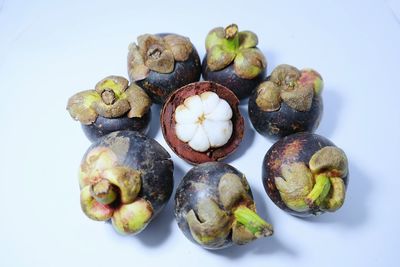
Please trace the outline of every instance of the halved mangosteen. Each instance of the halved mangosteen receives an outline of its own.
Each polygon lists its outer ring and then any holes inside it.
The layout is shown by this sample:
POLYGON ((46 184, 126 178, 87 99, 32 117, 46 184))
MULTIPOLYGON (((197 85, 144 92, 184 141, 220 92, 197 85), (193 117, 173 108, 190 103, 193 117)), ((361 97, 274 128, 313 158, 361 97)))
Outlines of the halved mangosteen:
POLYGON ((80 92, 72 96, 68 101, 67 108, 72 118, 81 122, 83 130, 89 140, 93 142, 97 140, 101 137, 112 132, 122 130, 128 130, 137 131, 143 133, 147 133, 151 116, 151 101, 147 94, 140 87, 133 83, 128 86, 128 80, 119 76, 108 76, 97 83, 94 90, 88 90, 80 92))
POLYGON ((250 119, 257 132, 274 140, 298 132, 314 132, 318 126, 323 112, 323 104, 321 94, 323 87, 323 81, 321 75, 314 70, 310 69, 299 70, 292 66, 283 64, 276 67, 266 81, 262 82, 252 94, 248 103, 248 110, 250 119))
POLYGON ((262 167, 262 176, 264 187, 268 195, 275 204, 283 210, 293 215, 302 217, 321 214, 325 212, 333 212, 339 209, 344 203, 349 174, 347 157, 343 151, 326 138, 312 133, 297 133, 283 138, 274 144, 265 155, 262 167))
POLYGON ((172 193, 173 187, 173 163, 167 151, 154 140, 137 132, 129 131, 117 131, 101 138, 88 149, 83 158, 80 167, 79 178, 81 207, 84 213, 91 219, 98 221, 111 221, 116 231, 121 234, 136 234, 143 230, 149 223, 162 209, 168 201, 172 193))
POLYGON ((247 98, 251 93, 265 77, 266 74, 267 62, 262 52, 257 48, 258 40, 257 35, 250 31, 243 31, 239 32, 238 27, 235 23, 224 28, 220 27, 215 28, 209 32, 206 38, 206 54, 203 60, 202 67, 202 73, 204 80, 214 81, 225 86, 234 92, 239 99, 247 98))
POLYGON ((161 112, 161 126, 164 137, 167 143, 178 156, 192 164, 197 164, 210 161, 217 161, 222 159, 234 152, 239 145, 243 137, 244 131, 244 121, 241 115, 238 107, 239 101, 232 91, 223 86, 213 82, 204 81, 190 84, 185 86, 171 94, 165 103, 161 112))
POLYGON ((163 33, 161 34, 146 34, 142 35, 137 38, 137 43, 130 43, 128 57, 128 72, 131 82, 135 82, 143 88, 147 92, 154 102, 159 104, 164 102, 170 93, 187 84, 194 82, 199 81, 201 74, 201 65, 199 56, 194 46, 187 37, 175 34, 163 33))

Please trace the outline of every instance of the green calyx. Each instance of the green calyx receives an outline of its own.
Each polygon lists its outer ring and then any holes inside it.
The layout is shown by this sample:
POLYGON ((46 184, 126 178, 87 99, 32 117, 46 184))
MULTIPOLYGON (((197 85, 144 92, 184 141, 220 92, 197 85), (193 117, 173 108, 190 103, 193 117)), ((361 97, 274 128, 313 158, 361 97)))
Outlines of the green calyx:
POLYGON ((285 164, 281 166, 281 171, 282 177, 275 177, 275 183, 283 202, 291 209, 298 212, 303 212, 311 210, 316 211, 320 210, 333 212, 340 208, 344 202, 346 189, 343 179, 347 174, 348 170, 348 166, 347 159, 344 153, 341 149, 331 146, 327 146, 317 151, 311 158, 309 162, 309 168, 303 163, 296 162, 289 164, 285 164))
POLYGON ((218 186, 219 205, 217 199, 206 198, 200 199, 195 209, 190 210, 186 215, 186 219, 193 238, 200 244, 212 247, 217 247, 225 243, 228 236, 232 233, 232 241, 238 244, 244 244, 261 237, 272 235, 272 226, 259 217, 255 211, 255 206, 253 201, 247 193, 249 189, 244 177, 243 178, 233 173, 226 173, 221 177, 218 186))
POLYGON ((265 236, 269 236, 272 235, 273 231, 272 225, 271 225, 264 220, 254 211, 245 206, 238 206, 234 211, 233 213, 235 218, 237 222, 245 227, 253 236, 257 238, 265 236))
POLYGON ((208 198, 206 198, 199 201, 197 205, 197 211, 191 210, 187 213, 186 218, 191 233, 193 238, 200 244, 208 246, 215 246, 222 245, 229 234, 231 229, 231 221, 227 213, 217 205, 215 201, 208 198))
POLYGON ((216 28, 210 31, 206 38, 207 64, 208 68, 212 71, 218 71, 228 66, 233 62, 236 75, 244 79, 253 79, 263 71, 266 67, 267 63, 265 58, 261 51, 256 47, 258 43, 258 38, 253 32, 247 31, 239 32, 236 24, 233 24, 226 27, 225 29, 221 27, 216 28))
POLYGON ((264 111, 274 111, 279 110, 282 101, 295 110, 302 112, 309 111, 312 105, 313 97, 321 94, 323 86, 323 81, 321 75, 314 70, 310 69, 299 70, 292 66, 283 64, 276 67, 272 72, 268 81, 266 81, 260 84, 257 90, 256 104, 264 111))
POLYGON ((175 64, 175 61, 186 61, 189 57, 193 50, 193 45, 188 38, 175 34, 169 34, 165 36, 147 34, 137 37, 137 44, 133 43, 129 46, 128 61, 128 70, 131 80, 136 81, 145 79, 149 75, 149 71, 153 71, 164 74, 173 72, 175 64))
POLYGON ((118 76, 109 76, 97 83, 94 90, 89 90, 80 92, 72 96, 68 101, 67 108, 72 118, 79 121, 83 124, 91 124, 96 121, 96 120, 99 115, 107 118, 114 118, 122 116, 126 114, 129 118, 136 117, 142 117, 149 109, 151 105, 151 101, 147 94, 138 86, 134 84, 128 86, 128 82, 125 78, 118 76))
POLYGON ((111 219, 114 227, 119 233, 128 234, 134 234, 139 232, 145 227, 152 217, 153 211, 151 203, 139 196, 142 184, 140 171, 131 168, 127 166, 122 166, 118 164, 118 159, 111 149, 104 147, 98 147, 88 152, 81 165, 80 171, 81 205, 83 211, 89 218, 99 221, 105 221, 111 219))
POLYGON ((151 219, 153 214, 153 210, 152 206, 149 202, 142 198, 138 198, 138 199, 131 203, 123 205, 118 209, 114 213, 112 219, 112 224, 117 232, 123 235, 136 234, 143 230, 147 226, 151 219))

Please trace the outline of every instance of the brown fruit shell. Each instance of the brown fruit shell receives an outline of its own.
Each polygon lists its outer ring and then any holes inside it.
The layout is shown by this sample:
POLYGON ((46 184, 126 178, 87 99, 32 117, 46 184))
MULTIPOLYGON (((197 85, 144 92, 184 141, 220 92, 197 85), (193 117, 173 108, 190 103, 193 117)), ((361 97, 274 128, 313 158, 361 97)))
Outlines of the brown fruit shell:
POLYGON ((161 112, 160 120, 162 132, 165 140, 172 150, 181 158, 192 164, 198 164, 206 162, 211 162, 218 161, 228 156, 236 150, 243 138, 244 134, 244 120, 239 111, 239 100, 231 90, 219 84, 208 81, 201 82, 195 82, 182 87, 170 95, 166 101, 161 112), (199 152, 194 150, 186 143, 177 138, 175 128, 176 123, 174 119, 174 113, 177 107, 184 102, 185 99, 191 96, 200 94, 207 91, 215 92, 220 98, 226 99, 232 109, 233 117, 232 115, 233 132, 231 137, 225 145, 215 148, 211 148, 204 152, 199 152))

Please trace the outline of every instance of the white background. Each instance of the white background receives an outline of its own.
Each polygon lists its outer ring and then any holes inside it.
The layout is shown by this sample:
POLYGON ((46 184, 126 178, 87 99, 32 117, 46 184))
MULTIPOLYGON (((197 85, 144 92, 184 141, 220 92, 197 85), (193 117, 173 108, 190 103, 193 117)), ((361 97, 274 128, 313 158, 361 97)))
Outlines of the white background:
MULTIPOLYGON (((399 233, 400 67, 400 1, 239 1, 97 1, 40 1, 0 0, 0 236, 0 266, 233 266, 375 266, 398 266, 399 233), (226 161, 246 174, 254 193, 259 212, 275 226, 274 237, 256 241, 249 245, 217 251, 207 251, 189 242, 178 229, 173 217, 173 200, 147 229, 137 236, 125 237, 117 235, 110 225, 89 220, 80 210, 77 172, 80 161, 89 144, 78 123, 71 119, 65 108, 68 97, 78 91, 93 88, 96 82, 110 74, 127 76, 126 59, 128 44, 142 33, 175 32, 190 37, 202 57, 204 53, 204 39, 210 29, 217 26, 225 26, 235 21, 242 30, 252 30, 258 34, 260 47, 268 58, 268 74, 277 64, 288 63, 300 68, 313 67, 321 73, 325 82, 324 98, 325 106, 323 118, 317 133, 324 135, 346 151, 349 159, 351 176, 346 203, 338 212, 310 219, 300 219, 284 213, 273 204, 264 192, 261 180, 261 161, 272 143, 256 133, 248 122, 246 102, 240 108, 246 118, 246 136, 238 151, 226 161)), ((167 147, 160 130, 158 120, 159 107, 153 106, 154 115, 149 135, 159 141, 171 154, 176 166, 175 177, 176 186, 190 166, 181 160, 167 147)))

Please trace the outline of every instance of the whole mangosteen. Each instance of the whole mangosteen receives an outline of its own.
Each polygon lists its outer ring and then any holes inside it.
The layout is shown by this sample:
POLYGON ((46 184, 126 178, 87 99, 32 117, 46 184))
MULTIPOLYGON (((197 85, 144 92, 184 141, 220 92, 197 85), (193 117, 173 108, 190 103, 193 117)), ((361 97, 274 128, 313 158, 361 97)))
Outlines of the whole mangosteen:
POLYGON ((248 110, 250 119, 255 129, 260 133, 274 140, 298 132, 304 131, 311 132, 315 131, 319 124, 323 110, 323 104, 321 96, 321 92, 323 87, 323 81, 321 75, 314 70, 310 69, 299 70, 292 66, 283 64, 278 66, 272 71, 271 75, 254 90, 248 102, 248 110))
POLYGON ((312 133, 297 133, 283 138, 274 144, 265 155, 262 168, 262 176, 264 187, 268 195, 277 206, 293 215, 304 217, 314 215, 318 215, 324 212, 333 212, 339 209, 344 203, 346 189, 348 182, 348 162, 345 153, 326 138, 312 133))
POLYGON ((180 157, 193 164, 197 164, 210 161, 218 161, 233 153, 239 145, 243 137, 244 131, 244 121, 239 111, 238 105, 239 101, 232 91, 221 85, 211 82, 206 81, 189 84, 171 94, 165 103, 161 112, 161 126, 164 137, 166 141, 173 151, 180 157))
POLYGON ((244 175, 233 167, 227 164, 216 162, 210 162, 201 164, 191 169, 182 179, 177 189, 175 197, 175 216, 179 227, 187 238, 193 242, 207 249, 218 249, 227 247, 236 244, 240 245, 245 244, 257 238, 272 235, 273 231, 271 225, 266 222, 257 214, 250 187, 244 175))
POLYGON ((137 37, 137 43, 130 43, 128 57, 128 72, 131 82, 135 82, 145 90, 155 103, 164 103, 169 94, 175 90, 187 84, 194 82, 199 81, 201 74, 201 66, 200 59, 194 45, 190 42, 189 38, 174 34, 145 34, 137 37))
POLYGON ((209 32, 206 38, 206 54, 203 60, 202 67, 202 73, 204 80, 214 81, 225 86, 234 92, 239 99, 242 99, 249 96, 259 83, 265 78, 266 72, 267 62, 262 52, 257 48, 258 40, 257 35, 250 31, 243 31, 239 32, 238 27, 235 23, 224 28, 220 27, 215 28, 209 32))
POLYGON ((100 139, 89 148, 83 158, 79 171, 80 198, 82 210, 89 218, 98 221, 106 221, 111 220, 113 226, 118 233, 125 234, 136 234, 143 230, 148 224, 161 210, 170 198, 173 188, 173 164, 167 151, 154 140, 136 132, 130 131, 118 131, 110 134, 100 139))
POLYGON ((119 76, 108 76, 97 83, 94 90, 88 90, 80 92, 72 96, 68 101, 67 108, 72 118, 81 122, 83 130, 89 140, 93 142, 97 140, 101 137, 112 132, 122 130, 129 130, 138 131, 145 134, 149 128, 149 124, 151 117, 151 101, 147 94, 138 86, 133 83, 128 86, 128 80, 119 76))

